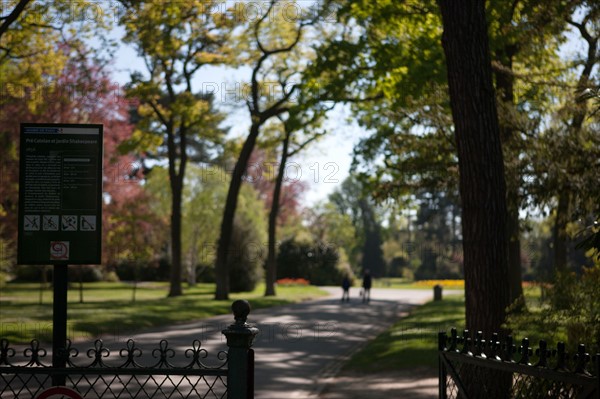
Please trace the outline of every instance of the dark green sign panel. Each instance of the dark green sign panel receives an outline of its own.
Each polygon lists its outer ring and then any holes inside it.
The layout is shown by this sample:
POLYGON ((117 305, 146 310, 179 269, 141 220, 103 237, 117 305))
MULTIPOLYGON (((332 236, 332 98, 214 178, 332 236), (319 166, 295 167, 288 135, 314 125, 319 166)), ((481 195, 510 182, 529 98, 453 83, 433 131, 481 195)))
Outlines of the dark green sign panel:
POLYGON ((19 196, 18 264, 101 264, 102 158, 103 126, 92 124, 36 124, 22 123, 20 134, 20 173, 19 196))

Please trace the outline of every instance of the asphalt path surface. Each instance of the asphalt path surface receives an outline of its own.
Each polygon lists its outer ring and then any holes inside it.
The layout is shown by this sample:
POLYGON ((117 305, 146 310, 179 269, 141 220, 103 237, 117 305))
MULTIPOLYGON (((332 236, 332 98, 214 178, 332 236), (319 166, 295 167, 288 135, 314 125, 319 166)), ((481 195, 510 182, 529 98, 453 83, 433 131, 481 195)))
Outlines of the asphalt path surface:
MULTIPOLYGON (((414 306, 432 299, 432 291, 426 290, 372 289, 370 303, 362 304, 358 288, 351 289, 350 303, 341 303, 341 287, 324 287, 332 295, 328 297, 302 303, 252 311, 247 321, 261 330, 254 343, 255 359, 255 399, 315 398, 323 388, 326 380, 335 375, 343 363, 356 351, 404 315, 414 306)), ((205 362, 214 365, 219 363, 217 352, 227 349, 221 330, 233 322, 232 315, 223 315, 188 324, 136 334, 133 338, 141 346, 155 347, 162 338, 168 340, 169 346, 179 352, 191 347, 193 340, 199 340, 210 355, 205 362)), ((124 337, 118 337, 121 344, 124 337)))

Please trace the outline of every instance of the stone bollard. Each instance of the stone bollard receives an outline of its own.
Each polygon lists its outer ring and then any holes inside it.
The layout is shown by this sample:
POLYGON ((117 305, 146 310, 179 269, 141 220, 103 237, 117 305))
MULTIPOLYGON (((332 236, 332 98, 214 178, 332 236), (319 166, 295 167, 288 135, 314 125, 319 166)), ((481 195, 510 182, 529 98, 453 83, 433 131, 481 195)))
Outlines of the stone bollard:
POLYGON ((434 301, 441 301, 442 299, 442 290, 443 290, 441 285, 438 284, 433 287, 434 294, 433 292, 433 297, 434 301))
POLYGON ((251 348, 255 337, 259 332, 258 328, 252 326, 246 323, 248 315, 251 309, 248 301, 244 300, 236 300, 231 307, 234 314, 235 322, 221 332, 226 336, 228 349, 228 374, 227 378, 228 392, 228 398, 233 399, 252 399, 254 396, 254 353, 251 348))

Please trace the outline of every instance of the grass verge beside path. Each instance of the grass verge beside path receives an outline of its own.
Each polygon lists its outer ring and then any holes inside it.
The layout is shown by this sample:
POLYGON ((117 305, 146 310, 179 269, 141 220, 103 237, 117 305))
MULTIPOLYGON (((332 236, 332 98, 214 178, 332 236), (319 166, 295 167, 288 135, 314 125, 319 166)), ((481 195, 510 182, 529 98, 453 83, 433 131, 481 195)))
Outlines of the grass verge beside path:
MULTIPOLYGON (((449 333, 451 328, 456 327, 460 332, 465 326, 465 307, 464 296, 446 295, 442 301, 434 302, 429 302, 421 306, 414 308, 410 315, 397 322, 388 330, 369 343, 349 360, 343 367, 344 371, 353 372, 372 373, 392 371, 401 369, 428 368, 437 368, 437 332, 442 331, 449 333)), ((532 311, 536 311, 540 306, 541 287, 534 285, 523 287, 528 306, 532 311)), ((529 337, 534 343, 541 337, 547 336, 548 332, 539 331, 538 326, 527 325, 514 333, 517 338, 529 337)))
MULTIPOLYGON (((129 331, 140 331, 146 328, 184 323, 230 312, 231 302, 237 299, 248 299, 254 309, 293 303, 328 295, 325 291, 313 286, 278 286, 276 297, 264 297, 264 285, 260 285, 252 292, 231 294, 228 301, 214 301, 214 284, 198 284, 193 287, 184 289, 184 295, 172 298, 167 298, 168 287, 166 283, 149 283, 139 284, 136 293, 136 301, 132 302, 133 286, 125 283, 85 283, 83 294, 84 303, 80 303, 78 284, 73 284, 68 293, 68 333, 70 340, 91 339, 100 335, 112 334, 121 335, 129 331)), ((41 341, 50 341, 52 334, 52 289, 43 290, 41 305, 39 284, 10 284, 0 287, 0 337, 8 339, 12 343, 25 343, 35 338, 41 341)))
POLYGON ((437 332, 444 330, 448 331, 452 327, 462 328, 465 324, 464 313, 464 296, 447 296, 441 301, 427 303, 414 309, 409 316, 405 317, 365 346, 362 350, 355 354, 343 367, 343 371, 353 371, 361 373, 374 373, 404 369, 412 369, 421 367, 432 368, 437 367, 437 332))

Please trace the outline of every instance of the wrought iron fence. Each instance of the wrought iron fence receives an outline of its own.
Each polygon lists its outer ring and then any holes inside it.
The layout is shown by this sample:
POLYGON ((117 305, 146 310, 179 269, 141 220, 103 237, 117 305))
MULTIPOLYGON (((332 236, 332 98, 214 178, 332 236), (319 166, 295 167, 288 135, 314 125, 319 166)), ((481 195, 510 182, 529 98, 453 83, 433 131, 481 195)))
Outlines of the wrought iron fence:
POLYGON ((494 334, 486 341, 480 331, 472 338, 466 329, 462 336, 458 336, 456 329, 452 329, 450 337, 444 332, 440 332, 438 337, 439 361, 439 397, 443 399, 498 398, 600 398, 600 353, 593 356, 586 352, 585 345, 579 345, 576 354, 569 354, 566 350, 564 343, 558 343, 556 350, 550 350, 545 341, 540 341, 538 348, 531 348, 528 338, 523 339, 519 348, 514 344, 511 336, 505 337, 504 342, 500 342, 498 334, 494 334), (519 359, 515 359, 516 352, 520 353, 519 359))
POLYGON ((36 339, 17 357, 17 350, 4 339, 0 339, 0 399, 35 399, 47 388, 58 385, 70 387, 86 399, 127 398, 210 398, 253 399, 253 378, 254 356, 251 346, 258 330, 245 323, 250 308, 246 301, 236 301, 233 306, 236 322, 222 332, 227 338, 228 352, 222 351, 217 354, 216 365, 206 364, 207 352, 198 340, 193 341, 191 347, 177 353, 169 345, 168 340, 161 340, 157 347, 145 351, 133 340, 128 340, 124 347, 112 352, 101 340, 96 340, 93 347, 81 353, 69 340, 61 355, 66 359, 64 367, 54 367, 46 358, 47 352, 36 339))

